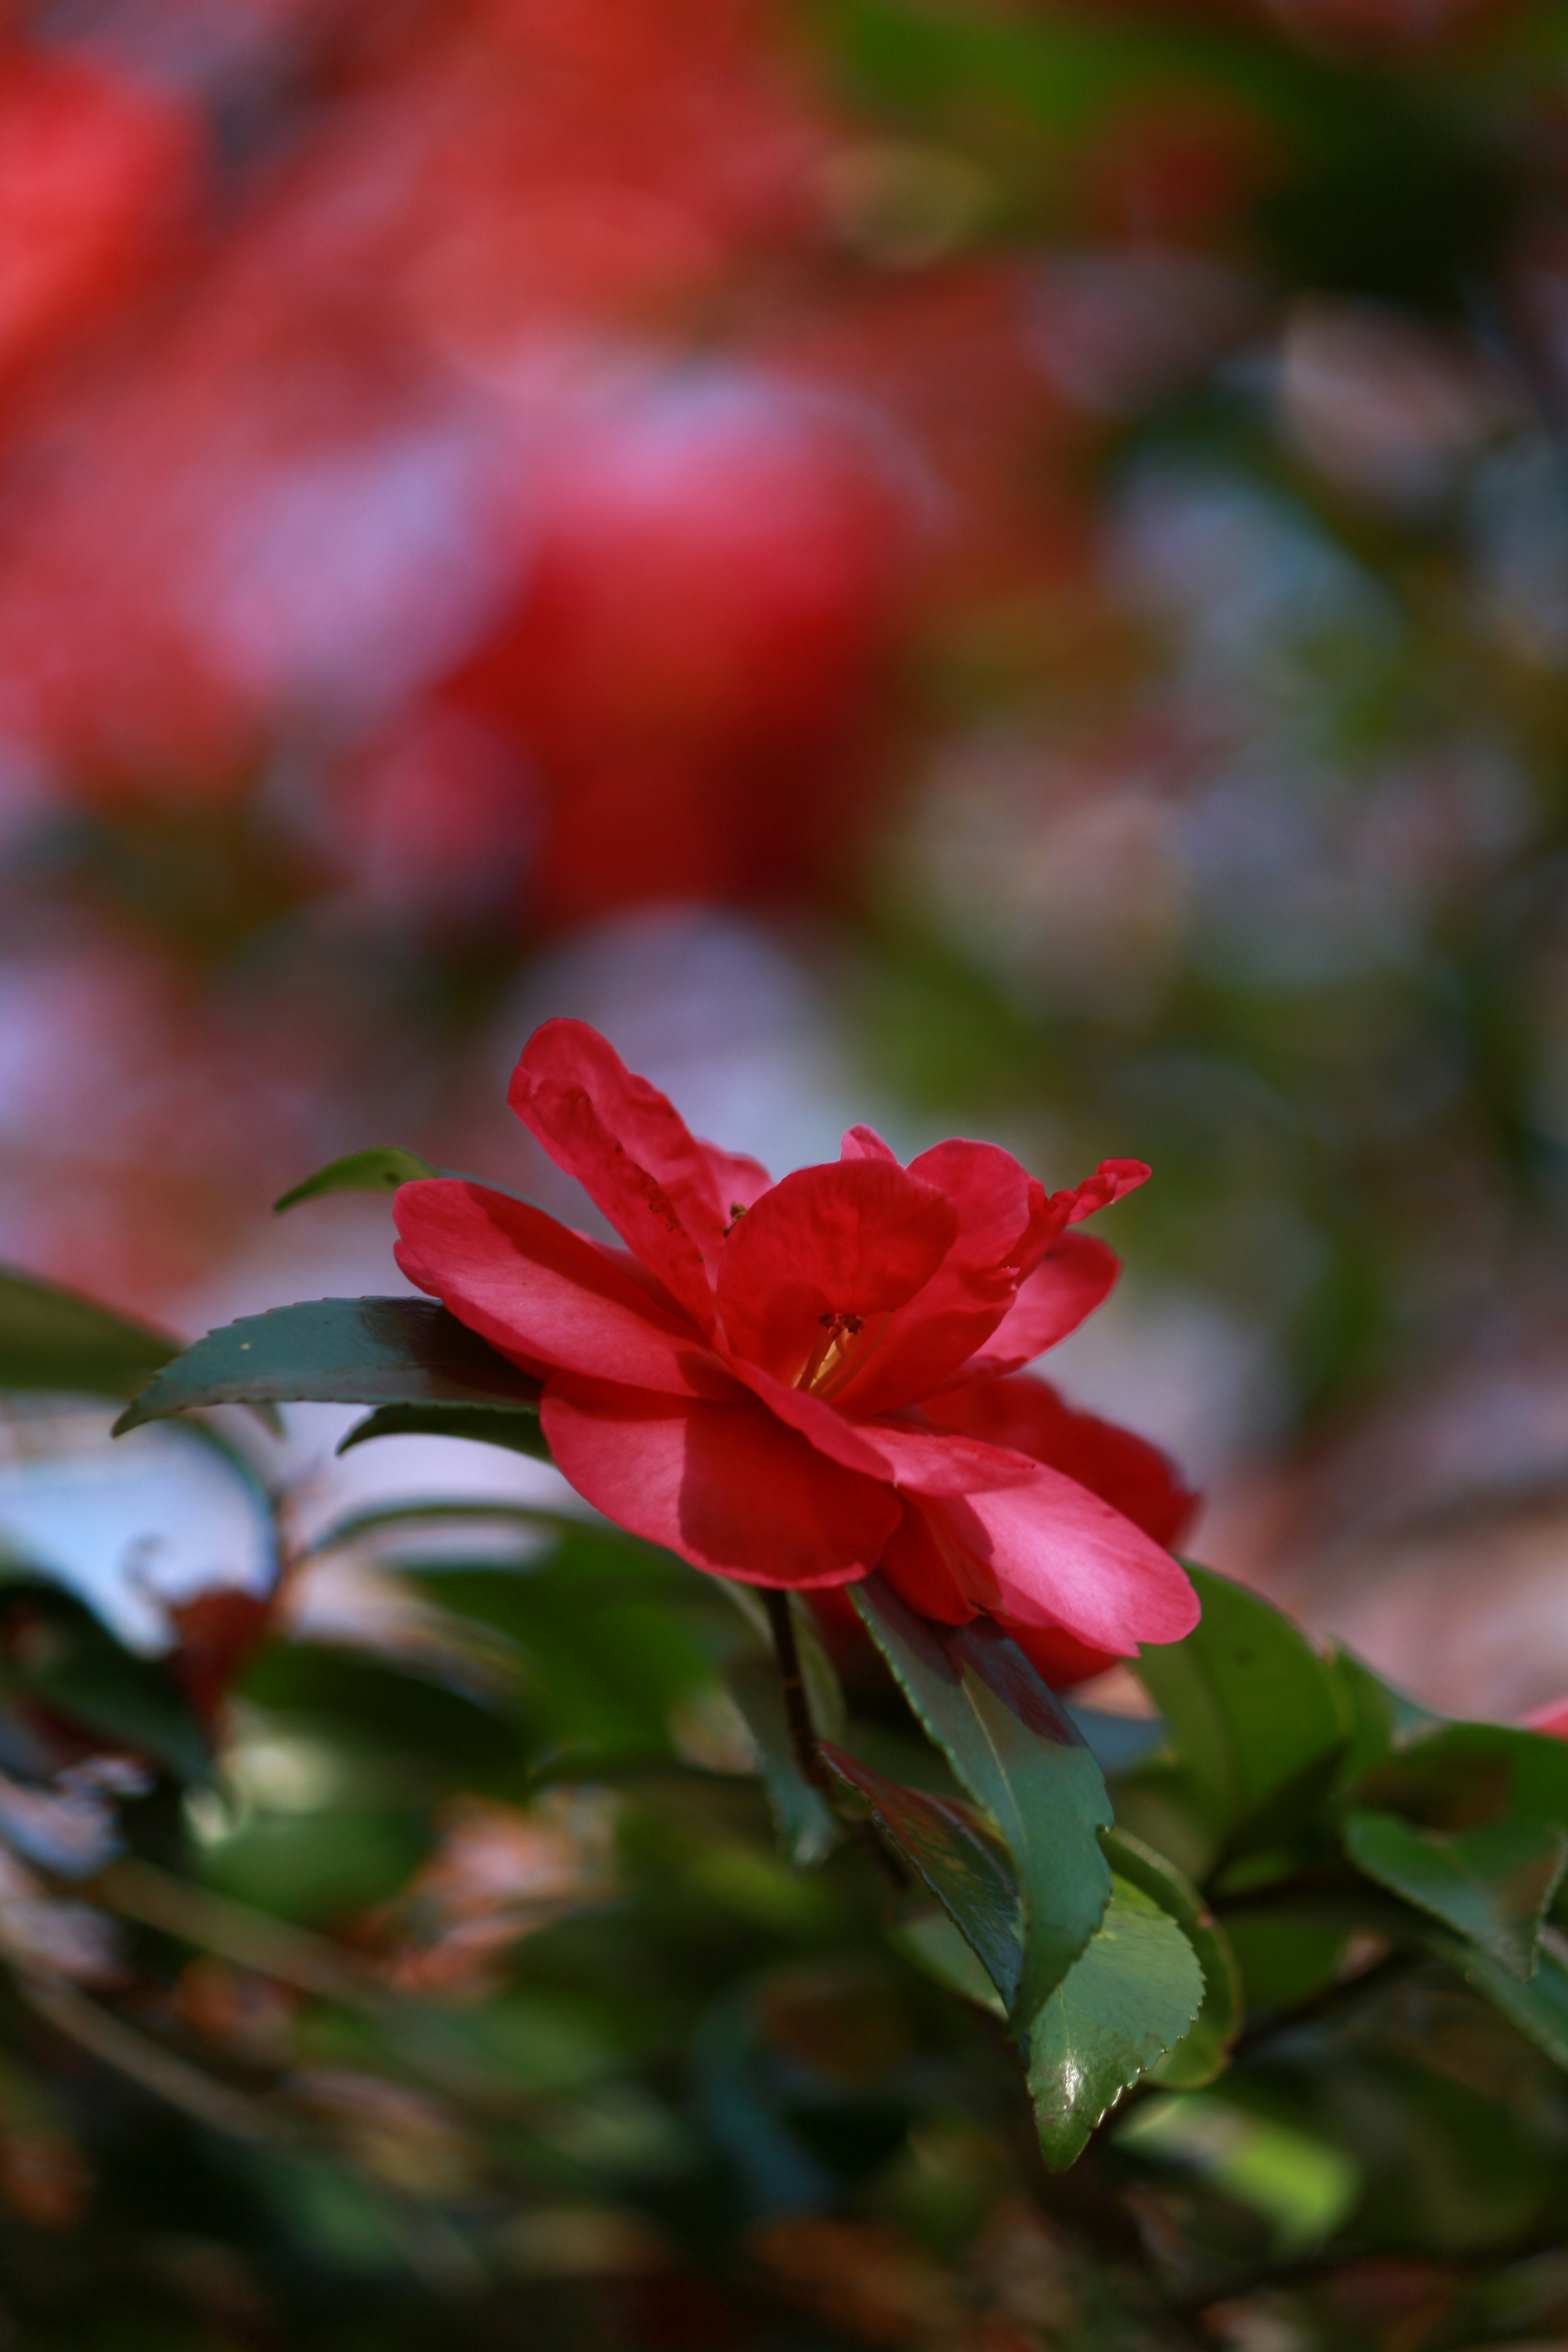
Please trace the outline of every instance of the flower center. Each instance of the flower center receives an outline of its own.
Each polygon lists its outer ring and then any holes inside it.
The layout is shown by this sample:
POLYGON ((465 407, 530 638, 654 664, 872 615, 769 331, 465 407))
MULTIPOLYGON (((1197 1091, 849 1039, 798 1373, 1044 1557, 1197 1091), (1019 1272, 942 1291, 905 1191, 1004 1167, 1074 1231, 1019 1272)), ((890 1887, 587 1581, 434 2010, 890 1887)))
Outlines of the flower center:
POLYGON ((814 1345, 795 1383, 815 1394, 823 1394, 840 1382, 857 1351, 855 1344, 864 1330, 863 1319, 853 1313, 827 1311, 817 1318, 826 1337, 814 1345))

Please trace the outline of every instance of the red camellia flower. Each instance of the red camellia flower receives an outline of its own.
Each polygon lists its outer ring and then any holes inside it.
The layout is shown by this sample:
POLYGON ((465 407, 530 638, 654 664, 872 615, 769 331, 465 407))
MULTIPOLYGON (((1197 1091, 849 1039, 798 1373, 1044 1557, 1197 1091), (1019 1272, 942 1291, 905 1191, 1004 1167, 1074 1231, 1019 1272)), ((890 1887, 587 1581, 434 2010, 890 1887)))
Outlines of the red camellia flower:
POLYGON ((398 1262, 409 1277, 543 1385, 542 1421, 556 1462, 579 1494, 619 1525, 716 1575, 810 1591, 842 1586, 879 1569, 911 1608, 948 1624, 990 1613, 1062 1683, 1192 1629, 1199 1604, 1182 1570, 1147 1528, 1173 1537, 1188 1501, 1152 1447, 1067 1409, 1043 1383, 1010 1376, 1077 1326, 1110 1289, 1118 1262, 1075 1225, 1145 1179, 1142 1162, 1109 1161, 1077 1189, 1050 1195, 999 1147, 952 1139, 904 1166, 870 1129, 851 1129, 840 1160, 772 1181, 759 1164, 693 1139, 671 1105, 584 1024, 558 1019, 535 1033, 517 1066, 510 1104, 558 1165, 581 1181, 626 1246, 603 1246, 511 1196, 456 1178, 411 1182, 397 1192, 398 1262))

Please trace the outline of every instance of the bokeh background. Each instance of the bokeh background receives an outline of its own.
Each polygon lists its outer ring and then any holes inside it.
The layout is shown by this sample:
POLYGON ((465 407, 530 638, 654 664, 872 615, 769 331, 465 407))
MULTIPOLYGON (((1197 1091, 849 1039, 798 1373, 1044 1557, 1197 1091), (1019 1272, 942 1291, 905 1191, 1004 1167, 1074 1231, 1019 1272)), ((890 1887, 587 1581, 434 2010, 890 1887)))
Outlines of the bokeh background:
POLYGON ((315 1287, 394 1287, 381 1213, 333 1204, 270 1229, 271 1198, 338 1150, 394 1139, 503 1180, 544 1181, 500 1103, 531 1024, 562 1010, 595 1020, 708 1131, 782 1168, 831 1154, 848 1118, 870 1117, 903 1149, 954 1130, 997 1136, 1056 1183, 1108 1152, 1147 1157, 1156 1181, 1114 1219, 1130 1270, 1117 1302, 1058 1360, 1064 1385, 1168 1444, 1210 1498, 1197 1549, 1342 1633, 1436 1703, 1515 1714, 1568 1688, 1562 1220, 1568 1108, 1563 756, 1568 752, 1568 23, 1558 7, 1443 0, 1147 0, 1120 7, 622 0, 68 0, 5 10, 0 117, 0 1250, 182 1331, 315 1287))
MULTIPOLYGON (((1155 1180, 1105 1222, 1128 1269, 1111 1305, 1052 1360, 1064 1390, 1166 1445, 1207 1496, 1194 1554, 1269 1592, 1434 1706, 1513 1720, 1568 1690, 1568 25, 1562 0, 9 0, 0 11, 0 1256, 184 1333, 298 1296, 395 1289, 384 1202, 331 1198, 273 1220, 273 1198, 337 1152, 393 1141, 573 1206, 504 1109, 505 1078, 531 1025, 561 1012, 592 1020, 707 1133, 784 1172, 868 1119, 905 1154, 952 1131, 996 1138, 1057 1186, 1109 1155, 1147 1158, 1155 1180)), ((132 1643, 166 1639, 168 1600, 271 1574, 267 1526, 201 1485, 189 1454, 26 1443, 8 1433, 0 1534, 51 1560, 132 1643)), ((333 1465, 326 1412, 297 1413, 266 1472, 306 1537, 348 1506, 437 1489, 554 1499, 550 1473, 411 1440, 333 1465)), ((470 1815, 447 1829, 451 1885, 591 1885, 602 1823, 470 1815)), ((338 2126, 423 2212, 450 2152, 416 2105, 384 2113, 340 2090, 338 2126)), ((350 1576, 319 1577, 298 1625, 416 1657, 431 1626, 350 1576)), ((780 2257, 792 2276, 841 2262, 851 2303, 875 2243, 816 2238, 780 2257)), ((83 2208, 61 2170, 5 2197, 43 2228, 83 2208)), ((919 2265, 896 2316, 852 2340, 925 2343, 919 2265)), ((300 1817, 314 1801, 254 1737, 256 1785, 300 1817)), ((724 2315, 683 2305, 663 2343, 721 2342, 724 2315)), ((207 2344, 252 2340, 212 2273, 207 2344)), ((427 2286, 458 2259, 434 2222, 414 2266, 427 2286)), ((213 2025, 262 2047, 275 2017, 213 2025)))

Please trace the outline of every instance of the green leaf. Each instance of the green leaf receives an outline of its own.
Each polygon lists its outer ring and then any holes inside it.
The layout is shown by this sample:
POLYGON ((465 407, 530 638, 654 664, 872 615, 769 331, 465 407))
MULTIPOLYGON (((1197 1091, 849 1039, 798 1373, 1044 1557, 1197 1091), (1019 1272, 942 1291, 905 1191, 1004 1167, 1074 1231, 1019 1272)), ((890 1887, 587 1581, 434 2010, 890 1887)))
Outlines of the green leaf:
POLYGON ((1223 2072, 1243 2020, 1245 2002, 1240 1971, 1228 1939, 1192 1882, 1169 1860, 1121 1829, 1105 1832, 1103 1843, 1114 1873, 1129 1881, 1174 1919, 1197 1956, 1205 1979, 1204 2000, 1189 2032, 1152 2069, 1154 2079, 1170 2087, 1191 2090, 1204 2086, 1223 2072))
POLYGON ((960 1802, 897 1784, 838 1748, 825 1742, 821 1752, 834 1772, 868 1800, 877 1820, 946 1910, 984 1967, 1010 2011, 1016 2002, 1024 1954, 1022 1906, 1017 1883, 979 1821, 960 1802))
POLYGON ((917 1910, 898 1922, 889 1931, 892 1942, 943 1987, 983 2008, 1005 2022, 1006 2005, 973 1949, 945 1910, 917 1910))
POLYGON ((163 1660, 140 1657, 124 1648, 82 1603, 56 1589, 21 1575, 0 1585, 0 1700, 36 1702, 93 1739, 132 1748, 165 1766, 181 1781, 200 1782, 209 1773, 209 1746, 195 1714, 163 1660))
POLYGON ((1542 1923, 1568 1862, 1568 1834, 1553 1824, 1527 1819, 1510 1820, 1451 1835, 1423 1830, 1391 1813, 1358 1810, 1348 1816, 1345 1826, 1345 1850, 1359 1869, 1380 1885, 1433 1916, 1479 1947, 1510 1975, 1524 1982, 1535 1973, 1542 1923))
POLYGON ((149 1327, 114 1313, 74 1293, 9 1268, 0 1267, 0 1390, 70 1392, 125 1398, 134 1395, 154 1372, 178 1354, 181 1343, 149 1327))
POLYGON ((491 1405, 535 1403, 540 1387, 435 1301, 403 1297, 313 1300, 282 1307, 216 1329, 178 1356, 141 1391, 115 1425, 115 1434, 189 1408, 230 1402, 348 1402, 370 1403, 455 1401, 491 1405))
POLYGON ((1104 1914, 1111 1875, 1095 1832, 1112 1824, 1112 1808, 1100 1768, 1054 1695, 1018 1650, 987 1617, 956 1628, 936 1626, 914 1615, 879 1575, 852 1588, 852 1598, 918 1716, 963 1784, 1001 1831, 1018 1876, 1026 1915, 1025 1952, 1014 1996, 1014 2016, 1027 2021, 1084 1949, 1104 1914))
POLYGON ((333 1160, 284 1193, 273 1204, 274 1213, 280 1213, 303 1202, 332 1192, 390 1192, 405 1182, 436 1177, 441 1172, 419 1155, 400 1146, 368 1147, 333 1160))
POLYGON ((1184 2036, 1204 2001, 1205 1978, 1195 1952, 1170 1913, 1131 1882, 1113 1873, 1110 1900, 1101 1925, 1081 1957, 1036 2014, 1027 2033, 1027 2077, 1046 2161, 1052 2169, 1064 2168, 1077 2158, 1102 2117, 1127 2087, 1184 2036))
POLYGON ((1343 1779, 1350 1785, 1409 1738, 1443 1720, 1387 1682, 1342 1644, 1331 1644, 1328 1661, 1348 1704, 1352 1725, 1351 1746, 1343 1763, 1343 1779))
POLYGON ((412 1435, 443 1436, 490 1444, 547 1461, 552 1459, 535 1405, 493 1406, 458 1402, 392 1403, 379 1407, 344 1434, 336 1450, 339 1455, 375 1438, 412 1435))
POLYGON ((1283 1839, 1319 1808, 1355 1728, 1349 1698, 1328 1661, 1297 1627, 1263 1598, 1203 1569, 1188 1568, 1204 1605, 1202 1622, 1183 1642, 1146 1648, 1134 1668, 1169 1724, 1173 1749, 1216 1834, 1232 1851, 1283 1839))
POLYGON ((795 1867, 811 1867, 824 1860, 840 1840, 841 1825, 821 1792, 805 1779, 794 1758, 776 1665, 771 1657, 750 1655, 733 1660, 725 1671, 725 1683, 752 1738, 781 1845, 795 1867))
POLYGON ((1523 1983, 1473 1944, 1435 1934, 1429 1940, 1432 1949, 1508 2018, 1559 2067, 1568 2072, 1568 1967, 1563 1963, 1568 1946, 1550 1929, 1533 1978, 1523 1983))

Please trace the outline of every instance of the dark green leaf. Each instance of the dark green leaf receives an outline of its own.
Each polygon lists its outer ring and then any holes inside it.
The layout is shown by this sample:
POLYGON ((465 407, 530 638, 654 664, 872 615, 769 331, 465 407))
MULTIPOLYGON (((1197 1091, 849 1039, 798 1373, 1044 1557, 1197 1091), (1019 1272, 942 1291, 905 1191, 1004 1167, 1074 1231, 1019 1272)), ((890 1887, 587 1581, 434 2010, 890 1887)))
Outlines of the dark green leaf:
POLYGON ((880 1577, 873 1576, 852 1589, 857 1606, 929 1734, 946 1755, 957 1777, 1000 1830, 1018 1874, 1026 1916, 1025 1953, 1015 1994, 1015 2016, 1028 2021, 1084 1948, 1101 1918, 1110 1890, 1110 1872, 1095 1832, 1111 1825, 1112 1809, 1099 1767, 1055 1696, 1015 1644, 986 1617, 955 1628, 936 1626, 912 1614, 880 1577))
POLYGON ((1348 1786, 1375 1766, 1396 1747, 1439 1723, 1442 1719, 1384 1679, 1342 1644, 1331 1644, 1328 1661, 1349 1706, 1352 1725, 1351 1746, 1342 1769, 1348 1786))
POLYGON ((1181 1643, 1147 1648, 1134 1667, 1170 1726, 1173 1749, 1216 1834, 1233 1849, 1280 1838, 1316 1810, 1355 1728, 1349 1699, 1330 1664, 1301 1632, 1263 1598, 1203 1569, 1189 1570, 1204 1605, 1201 1624, 1181 1643))
POLYGON ((1568 1833, 1552 1823, 1517 1818, 1453 1834, 1421 1830, 1393 1813, 1362 1811, 1350 1813, 1345 1823, 1345 1850, 1359 1869, 1380 1885, 1437 1918, 1480 1948, 1512 1977, 1527 1981, 1535 1972, 1542 1923, 1568 1861, 1568 1833))
POLYGON ((338 1192, 391 1192, 405 1182, 435 1177, 440 1172, 419 1155, 400 1146, 369 1147, 333 1160, 284 1193, 272 1204, 276 1214, 308 1200, 338 1192))
POLYGON ((184 1781, 200 1781, 210 1767, 207 1742, 194 1713, 163 1661, 140 1657, 130 1652, 73 1596, 23 1577, 0 1584, 0 1625, 3 1629, 4 1666, 0 1670, 0 1694, 38 1702, 92 1739, 135 1750, 163 1765, 184 1781))
POLYGON ((1354 1791, 1359 1803, 1398 1812, 1428 1827, 1459 1831, 1510 1816, 1568 1824, 1568 1742, 1518 1727, 1476 1722, 1447 1722, 1408 1742, 1364 1778, 1354 1791))
POLYGON ((833 1771, 868 1800, 877 1819, 963 1934, 1010 2010, 1015 2003, 1023 1958, 1022 1908, 1017 1885, 1005 1859, 978 1820, 962 1803, 897 1784, 827 1742, 821 1750, 833 1771))
POLYGON ((517 1405, 536 1402, 539 1386, 435 1301, 395 1297, 306 1301, 247 1318, 212 1332, 178 1357, 142 1391, 116 1424, 117 1435, 151 1420, 195 1407, 224 1403, 309 1401, 373 1403, 445 1401, 517 1405))
POLYGON ((919 1909, 903 1917, 889 1932, 895 1945, 947 1990, 977 2004, 1005 2022, 1006 2006, 975 1952, 945 1910, 919 1909))
POLYGON ((1114 1873, 1129 1881, 1174 1919, 1196 1954, 1205 1977, 1204 2003, 1189 2031, 1152 2069, 1154 2078, 1169 2086, 1189 2090, 1205 2085, 1223 2071, 1243 2020, 1244 1998, 1240 1972, 1227 1937, 1191 1881, 1167 1859, 1121 1829, 1105 1833, 1104 1844, 1114 1873))
POLYGON ((1055 2170, 1073 2163, 1108 2109, 1159 2057, 1180 2042, 1198 2012, 1205 1992, 1205 1976, 1191 1945, 1168 1912, 1131 1882, 1113 1874, 1110 1897, 1100 1927, 1082 1955, 1036 2015, 1027 2032, 1027 2075, 1046 2162, 1055 2170))
POLYGON ((547 1461, 551 1459, 535 1405, 493 1406, 458 1402, 391 1403, 381 1406, 347 1432, 336 1449, 339 1455, 376 1438, 415 1435, 442 1436, 490 1444, 547 1461))
POLYGON ((1432 1948, 1455 1971, 1488 1999, 1560 2067, 1568 2072, 1568 1948, 1550 1930, 1534 1976, 1525 1983, 1503 1969, 1473 1944, 1435 1934, 1429 1940, 1432 1948))
POLYGON ((840 1824, 823 1795, 805 1780, 795 1759, 775 1663, 769 1657, 750 1654, 734 1660, 726 1670, 725 1681, 754 1742, 780 1843, 796 1867, 810 1867, 824 1860, 840 1840, 840 1824))
POLYGON ((74 1293, 9 1268, 0 1267, 0 1390, 60 1391, 119 1397, 132 1397, 158 1370, 179 1353, 179 1342, 151 1328, 114 1313, 74 1293))

